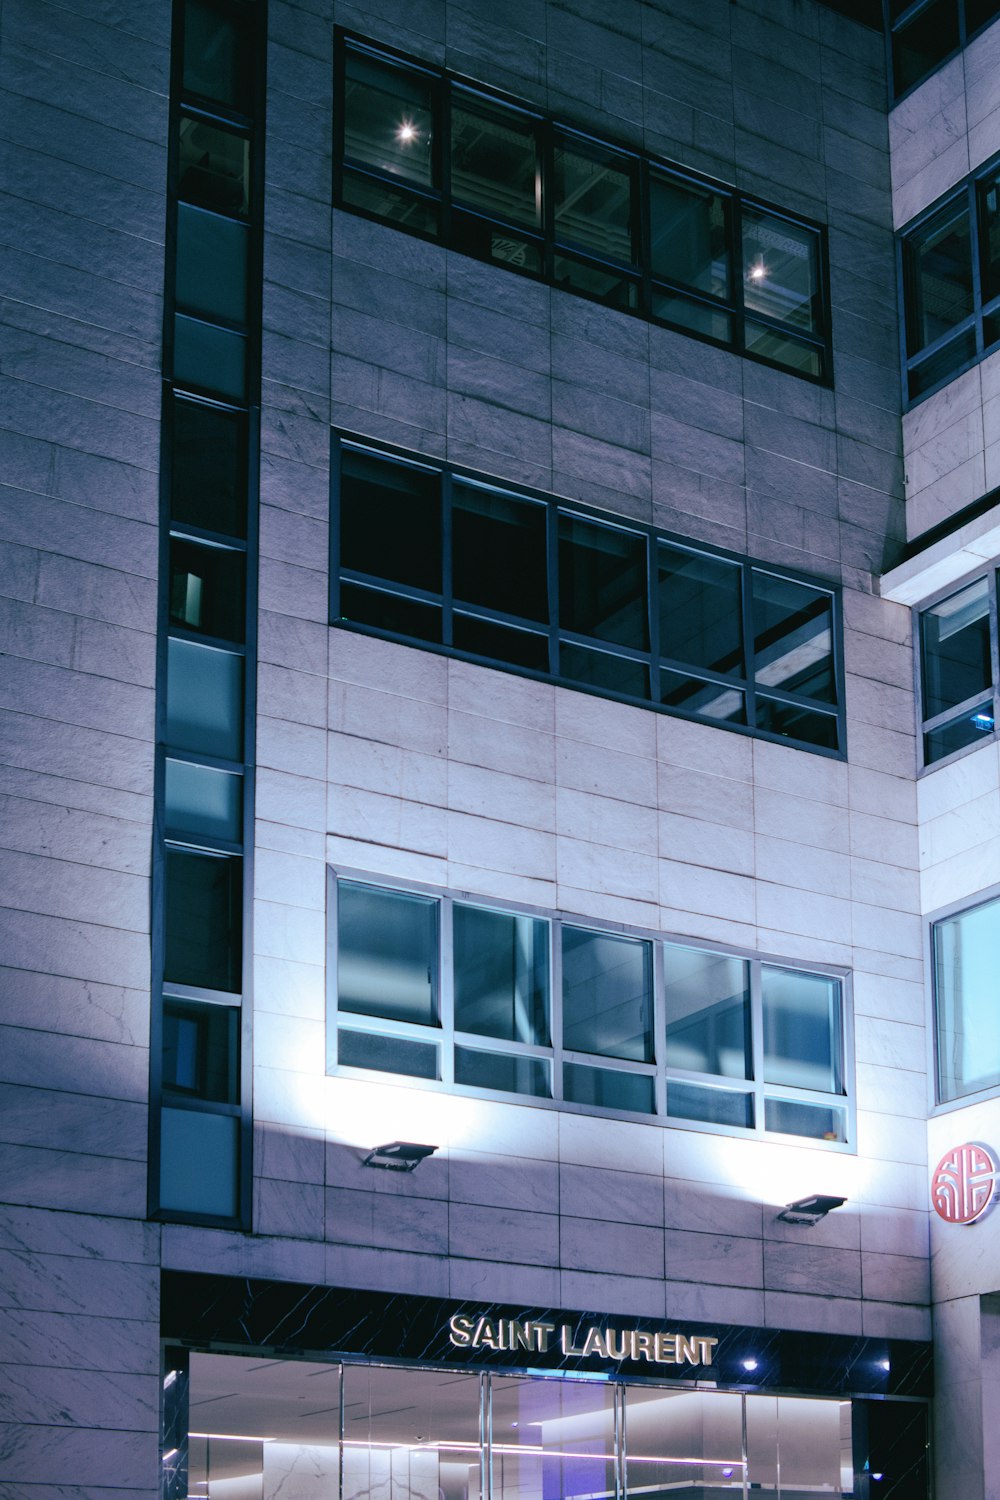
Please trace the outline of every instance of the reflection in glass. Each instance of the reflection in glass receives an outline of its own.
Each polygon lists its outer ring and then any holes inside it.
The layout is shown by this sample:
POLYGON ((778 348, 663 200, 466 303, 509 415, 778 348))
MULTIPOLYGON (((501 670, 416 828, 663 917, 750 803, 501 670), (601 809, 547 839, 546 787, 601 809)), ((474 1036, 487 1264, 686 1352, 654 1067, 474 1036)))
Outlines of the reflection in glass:
POLYGON ((455 1050, 455 1082, 460 1085, 545 1098, 551 1097, 550 1064, 544 1059, 506 1054, 457 1046, 455 1050))
POLYGON ((434 113, 431 83, 424 75, 384 64, 372 57, 350 50, 345 56, 344 148, 347 159, 426 187, 434 183, 434 113))
POLYGON ((172 748, 235 761, 242 760, 243 732, 243 656, 234 653, 171 637, 167 645, 166 738, 172 748))
POLYGON ((648 649, 648 622, 645 538, 570 515, 559 516, 559 611, 561 628, 640 650, 648 649))
POLYGON ((746 724, 745 692, 718 684, 664 669, 660 673, 660 701, 666 706, 716 721, 746 724))
POLYGON ((440 209, 436 200, 430 200, 413 192, 410 188, 397 182, 352 172, 345 168, 342 184, 343 199, 347 206, 403 226, 410 231, 436 236, 439 228, 440 209))
POLYGON ((237 1115, 163 1106, 160 1112, 160 1166, 159 1205, 161 1209, 187 1214, 204 1214, 227 1218, 236 1217, 238 1205, 239 1135, 240 1120, 237 1115))
POLYGON ((457 649, 502 662, 540 672, 549 671, 549 636, 501 625, 495 622, 456 612, 453 615, 453 644, 457 649))
POLYGON ((938 1099, 944 1102, 1000 1085, 1000 1005, 997 1001, 996 982, 998 943, 1000 939, 1000 902, 992 901, 933 924, 934 991, 938 1085, 938 1099))
POLYGON ((729 313, 719 310, 715 306, 678 293, 668 293, 653 286, 651 293, 651 311, 653 317, 679 328, 724 343, 732 342, 732 319, 729 313))
POLYGON ((394 463, 345 448, 342 455, 340 498, 340 531, 341 565, 347 569, 376 576, 433 592, 441 591, 441 527, 437 475, 403 464, 394 463))
POLYGON ((952 52, 959 47, 958 0, 932 0, 911 21, 894 33, 892 40, 894 89, 897 96, 913 87, 931 72, 952 52))
POLYGON ((236 843, 242 837, 243 779, 242 775, 167 757, 165 764, 165 819, 168 832, 200 835, 207 839, 222 839, 236 843))
POLYGON ((169 615, 171 624, 218 638, 239 642, 245 634, 244 607, 245 553, 203 544, 176 537, 170 537, 170 574, 169 615))
POLYGON ((367 625, 419 641, 440 642, 442 637, 442 610, 440 605, 432 605, 381 590, 345 582, 340 586, 339 619, 346 622, 367 625))
POLYGON ((580 685, 590 686, 633 698, 649 699, 649 670, 644 662, 563 642, 560 646, 559 658, 561 675, 580 685))
POLYGON ((839 981, 826 976, 763 965, 761 975, 764 1027, 764 1081, 833 1093, 842 1092, 842 1056, 839 981))
POLYGON ((984 703, 974 709, 938 726, 924 735, 924 760, 928 765, 970 745, 981 742, 984 735, 992 735, 995 728, 994 712, 992 703, 984 703))
POLYGON ((562 930, 563 1002, 563 1041, 566 1049, 642 1062, 652 1061, 651 1021, 652 1017, 651 954, 649 942, 566 926, 562 930))
POLYGON ((221 213, 245 216, 249 210, 249 141, 247 137, 198 118, 181 115, 179 131, 178 196, 181 200, 221 213))
POLYGON ((943 336, 972 313, 972 247, 967 197, 964 193, 907 236, 904 245, 904 266, 908 348, 911 355, 943 336))
POLYGON ((747 962, 729 956, 670 944, 663 945, 666 1019, 666 1059, 668 1066, 689 1072, 699 1072, 744 1079, 752 1078, 749 970, 747 962))
POLYGON ((782 1497, 822 1494, 848 1497, 854 1494, 850 1401, 746 1395, 747 1479, 754 1495, 782 1497))
POLYGON ((920 631, 925 719, 930 719, 961 703, 981 695, 992 695, 992 673, 990 639, 990 581, 982 577, 920 615, 920 631))
POLYGON ((635 311, 638 306, 639 288, 633 279, 598 265, 558 253, 553 256, 553 282, 558 288, 570 290, 620 310, 635 311))
POLYGON ((758 728, 772 732, 799 743, 833 749, 837 748, 839 733, 836 715, 810 711, 800 706, 770 699, 759 692, 756 699, 756 723, 758 728))
POLYGON ((747 311, 815 333, 820 326, 819 233, 762 211, 744 207, 742 217, 743 275, 744 303, 747 311))
MULTIPOLYGON (((481 1493, 480 1436, 480 1382, 478 1373, 344 1365, 343 1500, 361 1500, 377 1495, 383 1500, 477 1500, 481 1493)), ((336 1480, 333 1476, 329 1493, 336 1494, 336 1480)))
POLYGON ((177 230, 175 292, 177 305, 198 316, 234 324, 245 324, 247 317, 249 230, 245 223, 180 202, 177 206, 177 230))
POLYGON ((546 558, 546 506, 456 482, 452 502, 453 591, 457 600, 538 622, 548 622, 548 596, 546 558))
POLYGON ((170 983, 231 993, 240 991, 242 964, 242 859, 237 856, 212 854, 168 846, 165 856, 166 873, 165 888, 164 978, 170 983))
POLYGON ((667 1113, 668 1117, 740 1128, 752 1128, 754 1124, 754 1101, 751 1093, 705 1087, 668 1078, 667 1089, 667 1113))
POLYGON ((234 16, 207 0, 184 0, 183 93, 197 95, 228 106, 243 114, 250 112, 253 71, 249 64, 247 33, 234 16))
POLYGON ((176 313, 174 319, 173 379, 177 385, 236 402, 245 401, 247 376, 247 340, 245 334, 211 324, 181 313, 176 313))
POLYGON ((340 881, 338 888, 338 992, 340 1010, 427 1025, 437 1025, 437 901, 398 891, 340 881))
POLYGON ((456 87, 452 97, 451 124, 452 158, 452 193, 456 201, 533 229, 539 225, 541 200, 536 124, 523 116, 456 87))
POLYGON ((759 324, 748 318, 744 326, 744 346, 747 352, 782 365, 791 370, 817 378, 823 374, 823 353, 815 346, 766 326, 759 324))
POLYGON ((983 278, 982 301, 987 302, 1000 293, 1000 176, 994 175, 978 186, 982 249, 982 274, 983 278))
POLYGON ((650 173, 650 206, 652 269, 654 274, 724 299, 729 297, 729 259, 727 237, 727 200, 710 189, 662 175, 654 169, 650 173))
POLYGON ((632 230, 633 216, 632 202, 634 166, 630 158, 579 138, 558 135, 556 139, 554 158, 555 233, 558 241, 583 248, 625 263, 633 262, 632 230))
POLYGON ((403 1038, 366 1032, 357 1032, 341 1028, 338 1032, 338 1059, 341 1065, 407 1076, 431 1079, 439 1078, 438 1049, 436 1045, 419 1043, 403 1038))
POLYGON ((596 1068, 576 1063, 565 1063, 563 1073, 564 1098, 571 1102, 595 1108, 621 1110, 652 1115, 655 1109, 654 1079, 650 1075, 633 1073, 618 1069, 596 1068))
POLYGON ((239 1006, 228 1005, 187 1003, 165 998, 163 1018, 163 1088, 166 1093, 236 1105, 239 1097, 239 1006))
POLYGON ((548 924, 539 919, 455 903, 453 915, 455 1027, 460 1031, 541 1046, 549 1044, 548 945, 548 924))
POLYGON ((685 1500, 720 1500, 725 1496, 743 1496, 743 1447, 742 1398, 739 1394, 674 1391, 630 1385, 626 1387, 626 1494, 630 1497, 681 1497, 685 1500))
POLYGON ((658 592, 661 657, 693 665, 724 675, 741 677, 745 675, 743 651, 741 568, 739 564, 661 543, 658 549, 658 592))
POLYGON ((805 584, 755 569, 753 573, 753 608, 755 675, 758 686, 779 689, 828 703, 836 702, 832 640, 832 600, 830 595, 805 584))
POLYGON ((845 1110, 835 1107, 819 1106, 786 1099, 765 1098, 765 1129, 770 1132, 789 1134, 811 1139, 842 1142, 846 1141, 847 1120, 845 1110))
POLYGON ((246 443, 245 420, 242 414, 175 396, 173 404, 173 425, 171 451, 171 519, 206 530, 243 538, 246 534, 246 443))
POLYGON ((563 1379, 540 1379, 494 1376, 492 1382, 493 1441, 492 1446, 492 1500, 585 1500, 614 1494, 616 1441, 613 1387, 607 1384, 563 1379))

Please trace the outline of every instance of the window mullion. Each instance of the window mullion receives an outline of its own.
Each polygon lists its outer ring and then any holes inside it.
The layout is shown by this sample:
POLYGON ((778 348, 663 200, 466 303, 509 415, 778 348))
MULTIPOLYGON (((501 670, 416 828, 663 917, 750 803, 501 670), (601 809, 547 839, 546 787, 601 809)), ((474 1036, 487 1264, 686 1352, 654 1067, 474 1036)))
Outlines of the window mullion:
POLYGON ((552 1098, 561 1100, 563 1096, 563 999, 561 934, 563 925, 557 918, 549 923, 550 941, 550 997, 552 1053, 552 1098))
POLYGON ((441 899, 438 908, 438 1005, 442 1044, 441 1079, 446 1087, 453 1088, 455 1079, 454 1058, 455 1047, 454 1002, 455 977, 454 966, 453 918, 454 901, 446 897, 441 899))
POLYGON ((749 964, 751 1000, 751 1024, 754 1113, 754 1128, 759 1133, 763 1133, 764 1127, 764 1026, 762 992, 762 966, 760 960, 753 959, 749 964))
POLYGON ((654 1110, 658 1117, 666 1117, 666 1019, 664 943, 654 941, 652 964, 653 990, 653 1053, 656 1070, 654 1086, 654 1110))
POLYGON ((546 560, 549 613, 549 672, 558 677, 560 669, 559 642, 559 512, 554 502, 547 505, 546 530, 546 541, 547 555, 546 560))
POLYGON ((451 469, 447 467, 441 471, 440 484, 441 526, 442 632, 442 643, 449 646, 453 644, 453 552, 452 509, 453 486, 451 469))

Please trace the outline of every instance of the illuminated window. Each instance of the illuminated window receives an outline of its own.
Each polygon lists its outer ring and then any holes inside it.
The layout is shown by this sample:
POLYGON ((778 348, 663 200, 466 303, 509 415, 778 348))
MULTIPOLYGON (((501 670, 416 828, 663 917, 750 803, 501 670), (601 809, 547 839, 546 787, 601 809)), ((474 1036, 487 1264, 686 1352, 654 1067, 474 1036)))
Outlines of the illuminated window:
POLYGON ((932 932, 938 1102, 943 1103, 1000 1088, 1000 1010, 996 996, 996 956, 1000 939, 1000 900, 995 899, 933 923, 932 932))
POLYGON ((996 728, 997 636, 996 579, 992 573, 963 586, 919 615, 924 764, 928 766, 956 753, 982 744, 994 737, 996 728))

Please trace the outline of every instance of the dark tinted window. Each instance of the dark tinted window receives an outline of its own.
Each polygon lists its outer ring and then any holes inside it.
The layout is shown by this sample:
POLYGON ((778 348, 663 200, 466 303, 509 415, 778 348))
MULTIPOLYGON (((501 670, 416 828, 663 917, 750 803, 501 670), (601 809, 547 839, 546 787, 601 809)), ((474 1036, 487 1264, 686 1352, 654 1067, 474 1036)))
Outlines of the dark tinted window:
POLYGON ((650 176, 650 206, 652 269, 654 274, 724 299, 729 297, 728 203, 726 199, 710 190, 653 172, 650 176))
POLYGON ((175 398, 173 409, 171 508, 172 519, 204 529, 243 538, 246 534, 246 440, 245 419, 241 414, 175 398))
POLYGON ((170 584, 169 611, 171 623, 189 630, 234 641, 241 641, 245 634, 245 554, 172 537, 170 545, 170 584))
POLYGON ((186 1004, 168 999, 164 1001, 163 1036, 163 1088, 168 1093, 235 1105, 239 1098, 239 1068, 238 1064, 239 1008, 234 1006, 186 1004))
POLYGON ((562 931, 563 997, 563 1038, 566 1049, 643 1062, 652 1061, 652 1027, 651 952, 647 942, 567 926, 562 931))
POLYGON ((341 474, 340 520, 341 565, 348 570, 374 575, 427 591, 441 591, 441 526, 437 476, 403 465, 390 463, 345 450, 341 474))
POLYGON ((755 570, 753 574, 753 601, 755 672, 758 688, 769 687, 830 703, 836 701, 832 642, 832 602, 829 595, 796 581, 755 570))
POLYGON ((166 853, 165 950, 164 978, 171 983, 237 993, 241 986, 242 913, 242 859, 235 856, 224 856, 170 848, 166 853))
POLYGON ((455 1027, 460 1031, 541 1046, 549 1044, 548 927, 542 920, 455 903, 453 911, 455 1027))
POLYGON ((906 274, 907 338, 911 355, 942 337, 971 314, 973 309, 972 288, 972 248, 967 199, 964 193, 961 198, 947 205, 906 238, 906 274))
POLYGON ((253 76, 246 33, 240 22, 239 8, 211 4, 208 0, 186 0, 184 7, 183 87, 184 95, 196 95, 230 107, 244 114, 249 112, 251 101, 250 93, 253 76))
POLYGON ((925 77, 959 45, 959 21, 957 0, 934 0, 931 4, 894 33, 892 41, 894 87, 897 94, 904 92, 925 77))
POLYGON ((177 209, 177 240, 175 293, 178 306, 201 317, 237 324, 246 323, 247 316, 249 229, 244 223, 182 202, 177 209))
POLYGON ((540 622, 547 622, 549 614, 546 557, 546 507, 455 482, 453 493, 452 532, 453 560, 453 590, 457 600, 540 622))
POLYGON ((541 203, 540 164, 536 123, 512 110, 506 110, 457 88, 452 99, 451 128, 452 156, 452 194, 455 201, 532 229, 539 227, 541 203))
POLYGON ((430 186, 436 181, 434 108, 431 81, 421 74, 386 65, 378 59, 349 50, 345 59, 344 146, 346 158, 415 185, 430 186))
POLYGON ((742 571, 739 565, 703 554, 693 553, 661 543, 658 549, 660 655, 729 676, 744 677, 742 609, 742 571))
POLYGON ((249 142, 247 137, 201 119, 181 115, 179 132, 178 198, 226 214, 247 215, 250 204, 249 163, 249 142))
POLYGON ((648 619, 645 538, 575 517, 562 515, 559 524, 559 607, 561 628, 641 650, 648 648, 648 619))
POLYGON ((576 246, 625 263, 633 261, 633 189, 635 166, 631 160, 617 153, 575 137, 557 136, 554 157, 555 236, 563 244, 576 246))
POLYGON ((983 577, 922 614, 920 619, 924 702, 924 718, 929 719, 976 696, 991 694, 992 676, 990 637, 990 581, 983 577))
POLYGON ((342 881, 338 890, 338 988, 342 1010, 425 1025, 437 1024, 437 902, 416 895, 342 881))

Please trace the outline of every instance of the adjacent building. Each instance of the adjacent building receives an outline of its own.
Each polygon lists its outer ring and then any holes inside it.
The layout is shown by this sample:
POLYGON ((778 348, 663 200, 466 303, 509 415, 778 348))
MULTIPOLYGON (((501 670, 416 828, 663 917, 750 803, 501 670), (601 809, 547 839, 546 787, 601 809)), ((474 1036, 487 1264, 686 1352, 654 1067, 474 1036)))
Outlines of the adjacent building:
POLYGON ((513 1500, 850 1496, 854 1500, 997 1500, 1000 1362, 1000 1013, 991 976, 1000 939, 1000 637, 1000 27, 985 0, 843 0, 515 0, 177 0, 171 5, 8 0, 2 11, 5 239, 0 883, 0 1500, 361 1500, 513 1500))

